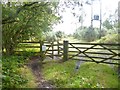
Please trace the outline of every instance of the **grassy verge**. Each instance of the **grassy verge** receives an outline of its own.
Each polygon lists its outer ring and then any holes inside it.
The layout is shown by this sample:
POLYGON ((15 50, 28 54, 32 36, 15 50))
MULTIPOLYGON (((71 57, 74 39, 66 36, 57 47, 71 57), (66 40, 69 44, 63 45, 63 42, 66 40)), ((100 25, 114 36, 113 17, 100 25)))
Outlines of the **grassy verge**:
POLYGON ((20 57, 16 56, 3 56, 2 59, 2 88, 34 88, 36 87, 35 80, 35 79, 32 73, 28 67, 24 66, 25 61, 24 58, 25 57, 18 56, 20 57))
POLYGON ((118 80, 117 76, 118 77, 115 71, 107 65, 103 64, 89 63, 85 63, 81 64, 80 68, 77 73, 76 71, 75 73, 75 69, 76 61, 69 61, 62 63, 58 63, 55 61, 45 61, 45 64, 42 66, 44 67, 43 70, 43 74, 45 77, 45 79, 50 81, 55 85, 60 88, 62 87, 63 88, 117 88, 118 86, 118 80))

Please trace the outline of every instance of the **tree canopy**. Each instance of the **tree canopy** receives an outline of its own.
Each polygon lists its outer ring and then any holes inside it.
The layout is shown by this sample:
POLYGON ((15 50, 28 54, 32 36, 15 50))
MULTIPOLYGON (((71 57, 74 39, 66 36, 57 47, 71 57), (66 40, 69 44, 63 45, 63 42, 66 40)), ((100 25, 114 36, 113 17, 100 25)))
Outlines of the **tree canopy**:
POLYGON ((44 32, 50 31, 52 29, 52 25, 55 23, 57 23, 60 18, 60 17, 55 15, 56 8, 57 2, 9 2, 5 3, 2 3, 2 22, 3 26, 2 35, 3 36, 2 45, 3 47, 9 55, 10 54, 13 52, 14 48, 17 44, 17 43, 22 41, 25 40, 36 39, 37 37, 37 40, 41 40, 44 32))

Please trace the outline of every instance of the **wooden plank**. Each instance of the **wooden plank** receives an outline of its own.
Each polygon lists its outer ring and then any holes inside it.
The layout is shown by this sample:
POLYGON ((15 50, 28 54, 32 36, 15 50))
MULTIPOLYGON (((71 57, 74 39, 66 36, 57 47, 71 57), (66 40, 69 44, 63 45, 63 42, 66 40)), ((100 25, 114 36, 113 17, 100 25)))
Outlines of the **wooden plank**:
MULTIPOLYGON (((81 59, 75 58, 72 60, 78 60, 88 62, 93 62, 95 61, 85 59, 81 59)), ((120 65, 119 63, 106 62, 101 62, 107 64, 111 64, 120 65)), ((97 61, 94 63, 102 63, 98 61, 97 61)))
POLYGON ((50 47, 52 45, 47 45, 43 44, 47 47, 50 47))
MULTIPOLYGON (((120 60, 120 59, 114 58, 106 58, 94 56, 88 56, 92 58, 103 59, 108 60, 106 59, 116 60, 120 60)), ((87 58, 89 57, 82 55, 78 55, 78 57, 82 57, 87 58)), ((69 54, 69 56, 73 56, 75 55, 69 54)))
POLYGON ((59 42, 58 40, 57 44, 58 56, 60 53, 59 42))
POLYGON ((46 54, 53 54, 48 52, 47 52, 46 54))
POLYGON ((38 41, 36 42, 17 42, 20 43, 41 43, 38 41))
MULTIPOLYGON (((81 49, 86 49, 90 47, 77 47, 76 45, 76 48, 81 49)), ((120 48, 109 48, 112 50, 120 50, 120 48)), ((99 49, 106 50, 103 48, 97 48, 95 47, 90 49, 99 49)), ((75 48, 73 47, 68 47, 71 48, 75 48)))
MULTIPOLYGON (((51 55, 47 55, 45 56, 50 56, 52 59, 52 56, 51 55)), ((63 56, 61 55, 52 55, 55 56, 63 56)))
POLYGON ((111 53, 116 54, 115 52, 108 48, 102 45, 99 45, 102 47, 106 50, 110 51, 111 53))
MULTIPOLYGON (((28 51, 13 51, 16 52, 22 53, 25 52, 30 52, 28 51)), ((41 53, 39 52, 33 52, 34 53, 41 53)), ((32 52, 31 52, 31 53, 32 53, 32 52)))
POLYGON ((58 51, 58 49, 54 49, 52 50, 46 50, 49 51, 58 51))
POLYGON ((54 55, 53 57, 54 54, 54 50, 53 52, 54 48, 54 45, 53 47, 54 43, 54 42, 51 43, 52 51, 52 59, 54 59, 54 55))
POLYGON ((49 43, 51 42, 45 41, 43 42, 45 43, 49 43))
POLYGON ((105 45, 116 46, 120 46, 120 44, 110 43, 112 44, 106 43, 68 43, 71 44, 77 44, 81 45, 79 44, 84 45, 105 45))
MULTIPOLYGON (((113 55, 113 53, 105 53, 99 52, 101 53, 97 52, 86 52, 84 53, 92 54, 96 54, 109 55, 113 55)), ((79 53, 78 51, 68 51, 70 52, 79 53)), ((119 53, 118 54, 119 56, 119 53)))
POLYGON ((58 47, 61 49, 58 50, 63 50, 63 48, 62 47, 58 47))
POLYGON ((70 44, 72 47, 76 49, 80 52, 81 52, 81 50, 77 48, 77 47, 72 44, 70 44))
POLYGON ((59 45, 63 45, 64 44, 59 42, 59 45))
POLYGON ((40 48, 40 46, 17 46, 17 48, 40 48))

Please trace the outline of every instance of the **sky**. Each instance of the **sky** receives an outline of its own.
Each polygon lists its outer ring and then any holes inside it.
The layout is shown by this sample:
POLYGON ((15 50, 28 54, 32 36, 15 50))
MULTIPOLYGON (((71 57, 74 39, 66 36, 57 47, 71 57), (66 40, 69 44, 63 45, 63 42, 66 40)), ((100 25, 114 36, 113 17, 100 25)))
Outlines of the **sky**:
MULTIPOLYGON (((63 15, 63 20, 64 22, 60 24, 52 26, 54 27, 53 30, 56 31, 62 31, 66 33, 67 34, 72 34, 75 30, 77 28, 81 26, 81 23, 78 23, 78 18, 75 18, 71 12, 71 9, 67 8, 66 11, 61 13, 62 17, 63 15)), ((118 6, 118 3, 120 0, 101 0, 102 2, 101 7, 102 5, 102 23, 109 15, 114 13, 118 6), (105 13, 106 11, 106 15, 105 13)), ((91 5, 83 4, 83 12, 87 13, 86 14, 86 15, 84 19, 83 26, 85 26, 89 27, 91 24, 91 5)), ((100 10, 99 6, 100 8, 99 0, 95 0, 97 1, 94 1, 92 5, 93 9, 93 15, 98 15, 100 14, 100 10)), ((99 27, 100 24, 99 23, 101 22, 97 21, 94 20, 93 23, 93 27, 99 27)), ((79 9, 77 7, 75 10, 76 13, 81 13, 79 9)))

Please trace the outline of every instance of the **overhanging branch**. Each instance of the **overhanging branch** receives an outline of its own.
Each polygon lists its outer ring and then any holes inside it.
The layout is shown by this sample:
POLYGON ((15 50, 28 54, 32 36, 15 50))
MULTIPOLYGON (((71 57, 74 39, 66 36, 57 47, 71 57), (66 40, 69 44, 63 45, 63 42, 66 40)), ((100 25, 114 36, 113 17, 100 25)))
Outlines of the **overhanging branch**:
POLYGON ((12 17, 10 16, 2 20, 2 24, 5 24, 15 22, 17 20, 10 20, 16 18, 19 13, 26 7, 31 6, 39 2, 33 2, 29 4, 25 4, 21 7, 16 10, 16 13, 14 17, 12 17))

